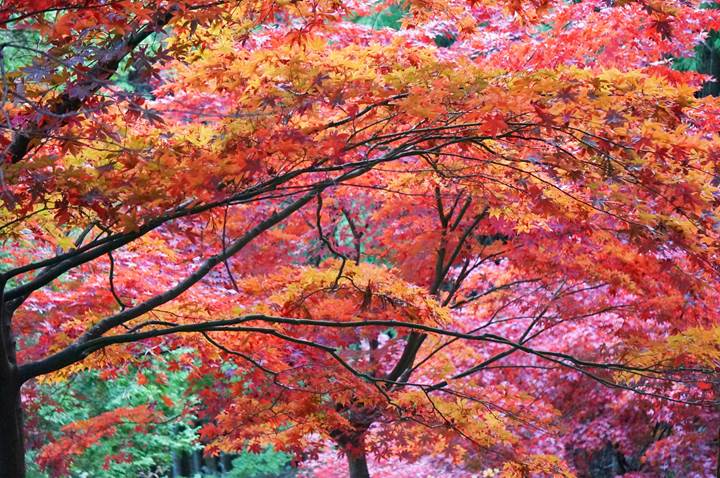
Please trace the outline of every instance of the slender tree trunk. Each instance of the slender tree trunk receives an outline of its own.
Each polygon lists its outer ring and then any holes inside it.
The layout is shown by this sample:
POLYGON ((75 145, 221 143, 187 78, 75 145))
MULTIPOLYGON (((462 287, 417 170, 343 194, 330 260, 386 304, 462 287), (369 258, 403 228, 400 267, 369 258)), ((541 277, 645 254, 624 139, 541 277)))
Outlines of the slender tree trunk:
POLYGON ((350 478, 370 478, 367 462, 366 451, 365 449, 364 438, 359 437, 356 441, 345 447, 345 453, 348 459, 349 473, 350 478))
POLYGON ((4 293, 5 283, 0 281, 0 478, 25 478, 25 452, 23 434, 23 418, 20 389, 22 384, 18 375, 16 356, 16 345, 11 325, 12 312, 14 308, 9 307, 4 300, 4 293))
POLYGON ((20 386, 15 376, 3 374, 0 378, 0 478, 25 478, 25 462, 24 457, 25 453, 23 435, 23 420, 20 397, 20 386))

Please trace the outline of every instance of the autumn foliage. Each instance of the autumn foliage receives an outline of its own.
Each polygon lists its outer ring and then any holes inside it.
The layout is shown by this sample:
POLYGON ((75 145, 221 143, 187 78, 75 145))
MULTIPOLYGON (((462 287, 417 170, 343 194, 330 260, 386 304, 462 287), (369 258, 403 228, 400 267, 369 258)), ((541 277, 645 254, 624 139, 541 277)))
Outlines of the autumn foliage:
MULTIPOLYGON (((0 196, 2 343, 0 394, 0 476, 24 477, 24 440, 36 446, 39 465, 56 476, 69 476, 74 460, 109 435, 153 428, 174 403, 165 394, 152 404, 125 407, 65 426, 57 436, 47 436, 31 417, 44 395, 37 388, 91 370, 107 381, 157 361, 188 373, 187 393, 201 398, 182 412, 199 417, 201 440, 207 454, 273 448, 290 453, 305 472, 317 476, 412 476, 413 463, 424 463, 443 476, 592 476, 599 460, 612 459, 626 476, 715 476, 718 426, 720 165, 719 101, 695 96, 704 76, 672 69, 672 59, 688 55, 707 32, 720 27, 719 11, 694 1, 413 1, 400 4, 326 0, 260 1, 8 1, 0 9, 0 24, 10 40, 3 42, 0 196), (382 18, 389 10, 401 12, 395 28, 373 28, 367 18, 382 18), (336 450, 348 465, 332 462, 336 450)), ((135 381, 165 380, 150 367, 135 381)))

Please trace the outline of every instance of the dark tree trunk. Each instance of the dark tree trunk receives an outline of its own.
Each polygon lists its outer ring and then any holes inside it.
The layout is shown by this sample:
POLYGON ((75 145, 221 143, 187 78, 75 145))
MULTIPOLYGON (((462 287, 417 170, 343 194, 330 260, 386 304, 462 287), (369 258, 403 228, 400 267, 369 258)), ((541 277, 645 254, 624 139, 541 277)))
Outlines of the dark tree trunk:
POLYGON ((18 375, 16 356, 16 345, 11 325, 12 312, 14 308, 5 303, 3 292, 6 284, 1 281, 0 286, 0 478, 25 478, 25 452, 23 434, 23 417, 20 390, 22 383, 18 375))
POLYGON ((361 436, 353 443, 345 448, 345 453, 348 459, 349 473, 349 478, 368 478, 370 477, 368 468, 365 448, 364 444, 364 440, 361 436))
POLYGON ((3 374, 0 378, 0 478, 25 478, 25 471, 23 429, 23 421, 20 397, 20 386, 14 374, 3 374))
POLYGON ((232 469, 232 462, 233 456, 224 453, 220 453, 220 471, 223 473, 227 473, 231 471, 232 469))

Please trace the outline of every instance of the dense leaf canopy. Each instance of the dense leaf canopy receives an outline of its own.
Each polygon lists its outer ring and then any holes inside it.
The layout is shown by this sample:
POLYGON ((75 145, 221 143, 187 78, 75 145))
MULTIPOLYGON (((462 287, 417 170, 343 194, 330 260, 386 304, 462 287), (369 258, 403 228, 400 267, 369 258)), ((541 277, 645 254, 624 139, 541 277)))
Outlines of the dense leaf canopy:
MULTIPOLYGON (((714 97, 696 97, 704 75, 672 69, 673 59, 692 56, 697 43, 720 24, 720 12, 696 2, 666 0, 549 2, 434 0, 394 3, 324 0, 161 1, 9 0, 0 9, 3 102, 0 183, 2 346, 0 404, 1 465, 11 477, 22 476, 23 433, 34 443, 46 433, 37 419, 49 390, 78 376, 109 380, 136 375, 140 387, 149 379, 137 369, 181 371, 187 379, 187 406, 176 407, 181 395, 128 403, 67 424, 37 453, 39 465, 59 477, 79 470, 82 455, 108 436, 159 427, 171 412, 199 418, 201 439, 208 453, 262 450, 271 445, 303 462, 332 445, 347 456, 351 477, 367 476, 366 456, 379 460, 424 461, 460 476, 484 470, 486 476, 587 476, 605 448, 634 476, 710 476, 715 465, 719 350, 720 105, 714 97), (16 406, 21 385, 25 398, 25 426, 16 406)), ((129 461, 122 453, 107 460, 129 461)))

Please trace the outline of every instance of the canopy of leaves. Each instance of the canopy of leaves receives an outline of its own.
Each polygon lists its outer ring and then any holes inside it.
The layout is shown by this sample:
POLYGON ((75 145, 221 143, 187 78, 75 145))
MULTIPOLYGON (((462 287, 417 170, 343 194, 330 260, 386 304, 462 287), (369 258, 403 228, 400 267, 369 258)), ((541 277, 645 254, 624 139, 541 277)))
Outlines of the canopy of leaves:
POLYGON ((161 449, 186 448, 196 439, 193 419, 200 419, 198 439, 209 453, 275 449, 307 463, 332 445, 349 458, 351 476, 363 476, 363 458, 431 463, 439 469, 511 477, 588 475, 609 452, 627 471, 659 476, 708 476, 716 456, 720 267, 720 105, 716 98, 696 95, 706 72, 673 70, 673 58, 690 58, 699 40, 720 27, 720 11, 685 1, 411 1, 406 3, 321 0, 273 1, 10 1, 0 7, 3 103, 0 184, 2 374, 23 385, 29 436, 39 465, 56 477, 89 470, 99 476, 129 475, 156 465, 161 449), (163 439, 177 422, 187 425, 172 444, 163 439), (55 391, 75 382, 72 394, 60 398, 55 391), (106 397, 101 404, 81 400, 90 393, 106 397))

